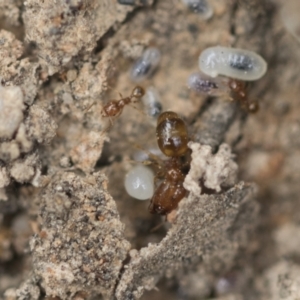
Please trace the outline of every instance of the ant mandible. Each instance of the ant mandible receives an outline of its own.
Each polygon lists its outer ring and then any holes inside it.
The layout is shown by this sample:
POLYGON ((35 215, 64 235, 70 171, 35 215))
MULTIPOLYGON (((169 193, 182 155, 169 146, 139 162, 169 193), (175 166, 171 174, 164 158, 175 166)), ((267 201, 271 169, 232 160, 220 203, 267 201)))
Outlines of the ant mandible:
POLYGON ((171 158, 165 163, 163 173, 164 179, 156 189, 151 199, 149 207, 149 213, 165 215, 177 208, 179 202, 186 196, 187 192, 183 186, 185 176, 182 171, 183 165, 180 158, 189 152, 188 144, 189 140, 187 128, 183 120, 174 112, 164 112, 158 117, 156 133, 159 149, 167 156, 171 158))

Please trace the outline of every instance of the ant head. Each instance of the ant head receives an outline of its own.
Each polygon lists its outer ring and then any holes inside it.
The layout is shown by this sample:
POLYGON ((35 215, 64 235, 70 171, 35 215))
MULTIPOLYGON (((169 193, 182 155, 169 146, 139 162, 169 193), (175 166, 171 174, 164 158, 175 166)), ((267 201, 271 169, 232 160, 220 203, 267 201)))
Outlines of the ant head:
POLYGON ((139 99, 145 95, 145 91, 144 88, 143 88, 140 86, 136 86, 132 91, 131 96, 132 98, 139 99))

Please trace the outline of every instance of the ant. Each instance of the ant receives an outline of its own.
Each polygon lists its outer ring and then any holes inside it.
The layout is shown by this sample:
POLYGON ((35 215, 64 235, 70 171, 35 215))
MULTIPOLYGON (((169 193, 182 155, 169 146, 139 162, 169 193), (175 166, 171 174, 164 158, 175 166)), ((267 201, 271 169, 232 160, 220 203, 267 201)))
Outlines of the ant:
POLYGON ((238 80, 230 78, 228 82, 228 86, 232 92, 232 95, 233 99, 240 102, 242 106, 246 108, 248 112, 252 113, 256 113, 259 109, 259 105, 257 101, 249 101, 246 90, 247 86, 245 82, 243 81, 238 80))
POLYGON ((184 173, 182 172, 183 166, 181 158, 189 152, 188 144, 189 140, 187 128, 183 120, 175 113, 170 111, 168 112, 163 112, 158 118, 157 122, 156 135, 159 148, 166 156, 171 158, 165 162, 163 174, 158 173, 157 177, 164 175, 164 179, 156 189, 150 201, 149 209, 150 213, 165 215, 177 208, 179 202, 186 196, 187 192, 183 185, 185 177, 184 173))
POLYGON ((121 98, 120 100, 113 100, 109 101, 106 105, 103 106, 103 111, 102 116, 104 117, 108 117, 110 118, 118 116, 122 113, 124 107, 127 105, 131 103, 135 103, 143 97, 145 93, 144 89, 140 86, 136 86, 132 91, 130 96, 124 97, 120 94, 121 98))
POLYGON ((224 95, 227 97, 229 93, 231 99, 239 102, 243 108, 245 108, 248 112, 253 113, 257 112, 259 108, 259 105, 257 101, 250 101, 248 98, 247 86, 246 82, 239 80, 231 78, 212 78, 201 73, 193 73, 188 79, 188 86, 195 91, 200 93, 209 94, 217 96, 224 95))

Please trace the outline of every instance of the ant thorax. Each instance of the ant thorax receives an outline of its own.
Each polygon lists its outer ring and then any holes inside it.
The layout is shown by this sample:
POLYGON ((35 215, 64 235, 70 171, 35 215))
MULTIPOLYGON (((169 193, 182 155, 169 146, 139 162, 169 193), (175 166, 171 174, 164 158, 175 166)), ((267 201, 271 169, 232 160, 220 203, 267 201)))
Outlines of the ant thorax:
POLYGON ((120 112, 119 102, 116 100, 111 100, 110 102, 103 107, 103 116, 106 117, 113 117, 117 116, 120 112))
POLYGON ((184 180, 184 176, 178 165, 176 165, 176 167, 174 166, 168 170, 167 169, 166 176, 166 177, 168 180, 173 182, 182 181, 184 180))

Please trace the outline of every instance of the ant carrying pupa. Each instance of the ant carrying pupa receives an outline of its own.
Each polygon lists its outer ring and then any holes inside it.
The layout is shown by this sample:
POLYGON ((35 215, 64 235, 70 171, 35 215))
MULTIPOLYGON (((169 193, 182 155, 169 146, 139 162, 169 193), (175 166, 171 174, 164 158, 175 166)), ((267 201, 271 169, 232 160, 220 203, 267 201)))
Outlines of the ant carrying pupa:
POLYGON ((168 112, 168 111, 161 114, 158 118, 156 132, 157 142, 160 149, 166 156, 171 158, 165 162, 163 172, 164 179, 156 189, 150 202, 149 209, 150 213, 162 214, 164 215, 169 213, 173 210, 177 208, 179 202, 186 196, 187 192, 183 186, 185 176, 182 170, 184 166, 180 158, 184 156, 190 151, 188 145, 189 139, 186 125, 182 119, 174 112, 168 112))
MULTIPOLYGON (((157 121, 156 134, 157 142, 161 152, 169 158, 168 160, 162 162, 162 161, 150 153, 149 157, 154 159, 155 163, 157 163, 159 170, 156 175, 155 179, 162 179, 161 183, 156 188, 151 198, 149 208, 150 213, 164 215, 168 214, 173 210, 177 208, 179 202, 186 196, 187 192, 183 186, 185 175, 183 171, 185 164, 181 159, 189 153, 188 145, 189 140, 187 128, 184 122, 175 112, 168 111, 160 114, 157 121)), ((152 177, 144 174, 150 170, 143 167, 138 166, 134 168, 127 174, 125 187, 129 194, 138 199, 145 199, 144 195, 149 191, 149 186, 153 187, 154 183, 153 174, 152 177), (134 169, 134 176, 132 176, 133 172, 134 169)))
POLYGON ((221 94, 229 96, 233 100, 237 101, 249 112, 254 113, 258 110, 259 106, 256 101, 248 99, 247 85, 246 81, 254 81, 259 79, 267 72, 267 64, 261 56, 251 51, 241 49, 229 48, 217 46, 205 49, 199 56, 199 67, 202 73, 196 73, 191 75, 188 80, 188 86, 197 92, 214 95, 219 95, 221 94), (219 75, 226 76, 224 77, 219 77, 219 75))

